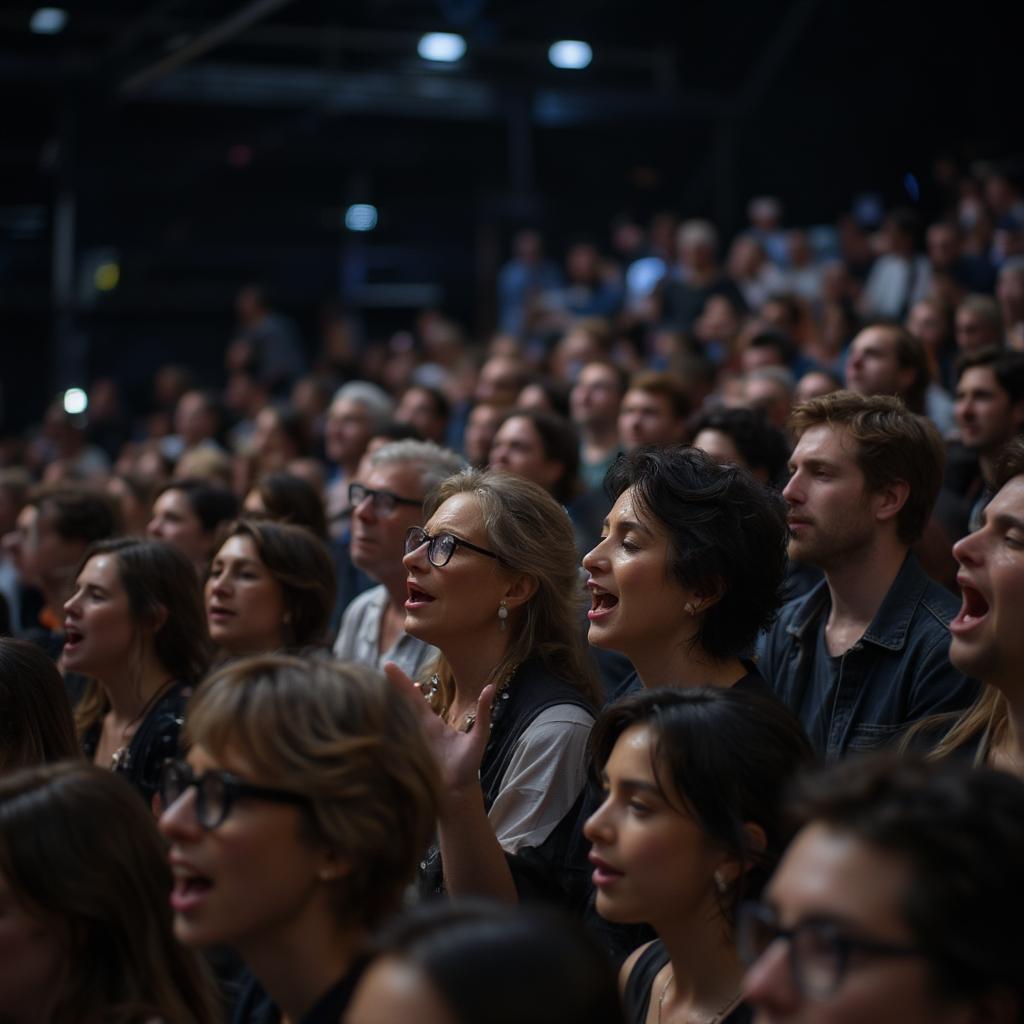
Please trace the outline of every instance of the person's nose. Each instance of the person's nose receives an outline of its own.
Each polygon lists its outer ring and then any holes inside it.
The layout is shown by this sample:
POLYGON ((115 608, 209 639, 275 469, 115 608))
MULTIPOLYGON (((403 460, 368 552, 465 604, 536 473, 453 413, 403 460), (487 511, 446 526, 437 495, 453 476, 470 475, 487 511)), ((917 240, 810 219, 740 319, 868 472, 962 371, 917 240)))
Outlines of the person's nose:
POLYGON ((801 998, 794 979, 788 944, 777 938, 748 969, 743 982, 743 998, 757 1009, 766 1010, 772 1016, 794 1012, 801 998))

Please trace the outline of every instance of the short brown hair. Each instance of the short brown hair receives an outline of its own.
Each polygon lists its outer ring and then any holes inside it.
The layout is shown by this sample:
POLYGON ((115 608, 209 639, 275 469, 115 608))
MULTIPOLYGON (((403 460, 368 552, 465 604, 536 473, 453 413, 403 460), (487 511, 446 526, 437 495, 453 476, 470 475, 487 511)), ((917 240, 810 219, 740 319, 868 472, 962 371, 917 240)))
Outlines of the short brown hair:
POLYGON ((995 490, 999 490, 1015 477, 1024 474, 1024 438, 1016 437, 1006 444, 997 460, 995 479, 995 490))
POLYGON ((813 399, 797 407, 790 418, 789 425, 794 437, 798 438, 809 428, 820 425, 845 429, 856 445, 854 456, 869 489, 875 492, 897 481, 903 481, 909 485, 909 494, 896 519, 898 538, 909 546, 922 535, 940 489, 945 463, 945 450, 941 437, 933 424, 925 418, 911 413, 900 399, 890 396, 863 396, 851 391, 843 390, 813 399))
POLYGON ((637 390, 668 399, 675 418, 682 419, 688 417, 692 410, 692 401, 689 393, 680 379, 672 373, 655 371, 646 371, 636 375, 630 380, 628 390, 637 390))
POLYGON ((352 870, 335 884, 333 904, 338 920, 375 925, 396 908, 435 829, 439 784, 436 764, 409 699, 379 674, 363 666, 333 662, 324 657, 298 658, 279 654, 257 656, 232 663, 202 683, 190 703, 183 738, 218 758, 229 750, 242 758, 267 782, 308 796, 307 826, 312 839, 339 853, 352 870))

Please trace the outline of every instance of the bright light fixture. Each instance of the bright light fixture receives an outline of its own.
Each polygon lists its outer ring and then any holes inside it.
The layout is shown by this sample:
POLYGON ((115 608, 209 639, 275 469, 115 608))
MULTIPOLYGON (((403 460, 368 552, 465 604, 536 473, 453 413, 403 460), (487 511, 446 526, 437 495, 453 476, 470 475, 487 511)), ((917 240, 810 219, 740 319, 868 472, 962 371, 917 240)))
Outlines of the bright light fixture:
POLYGON ((83 389, 75 387, 65 391, 63 397, 63 406, 66 413, 70 415, 78 415, 85 412, 88 406, 88 398, 86 393, 83 389))
POLYGON ((432 32, 422 36, 418 44, 417 51, 420 57, 426 60, 438 62, 455 62, 462 58, 466 51, 466 43, 463 37, 457 34, 441 32, 432 32))
POLYGON ((100 292, 111 292, 118 286, 120 278, 120 266, 116 261, 107 260, 96 266, 93 276, 94 287, 100 292))
POLYGON ((579 40, 561 40, 556 42, 549 48, 548 55, 550 63, 557 68, 568 69, 583 69, 591 63, 593 54, 589 44, 579 40))
POLYGON ((52 7, 41 7, 36 10, 31 17, 29 25, 31 31, 36 34, 58 34, 63 30, 67 22, 67 13, 64 9, 52 7))
POLYGON ((352 204, 345 212, 345 227, 354 232, 367 232, 373 230, 377 224, 378 214, 376 207, 370 204, 352 204))

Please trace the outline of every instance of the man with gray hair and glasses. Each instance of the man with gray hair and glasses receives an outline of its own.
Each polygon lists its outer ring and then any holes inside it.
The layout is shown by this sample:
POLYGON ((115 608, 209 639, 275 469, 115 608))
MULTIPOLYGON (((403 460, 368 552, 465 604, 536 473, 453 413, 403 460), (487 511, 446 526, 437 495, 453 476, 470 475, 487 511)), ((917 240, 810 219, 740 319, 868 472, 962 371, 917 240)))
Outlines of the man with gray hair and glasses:
POLYGON ((405 534, 411 527, 423 525, 422 505, 429 491, 447 477, 466 467, 463 458, 431 442, 404 440, 385 445, 368 456, 361 479, 349 484, 348 495, 352 513, 350 554, 353 563, 380 584, 356 597, 346 610, 334 648, 334 657, 382 669, 387 660, 396 662, 414 680, 436 649, 404 632, 407 571, 403 564, 405 534))

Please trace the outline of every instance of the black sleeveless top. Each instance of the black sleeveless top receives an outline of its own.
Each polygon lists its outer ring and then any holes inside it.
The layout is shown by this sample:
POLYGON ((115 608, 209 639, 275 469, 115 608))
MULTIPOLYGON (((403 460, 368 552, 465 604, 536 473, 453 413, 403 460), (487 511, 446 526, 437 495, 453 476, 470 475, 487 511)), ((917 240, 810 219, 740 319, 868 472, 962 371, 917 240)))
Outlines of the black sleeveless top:
MULTIPOLYGON (((580 691, 569 683, 551 674, 537 657, 520 664, 509 686, 498 698, 492 718, 491 734, 481 763, 480 778, 485 810, 489 811, 501 790, 501 783, 511 763, 518 743, 525 731, 542 712, 557 705, 575 705, 593 714, 594 710, 580 691)), ((540 899, 581 910, 586 901, 589 867, 587 859, 589 847, 578 826, 586 788, 582 789, 574 805, 542 844, 506 855, 520 899, 540 899)), ((419 886, 421 897, 430 898, 444 893, 443 869, 439 847, 435 842, 420 863, 419 886)))
MULTIPOLYGON (((660 940, 655 940, 639 957, 630 974, 625 986, 624 997, 627 1024, 644 1024, 648 1015, 651 998, 651 987, 658 972, 669 963, 669 956, 660 940)), ((745 1003, 741 1002, 717 1024, 750 1024, 753 1018, 751 1008, 745 1003)))

